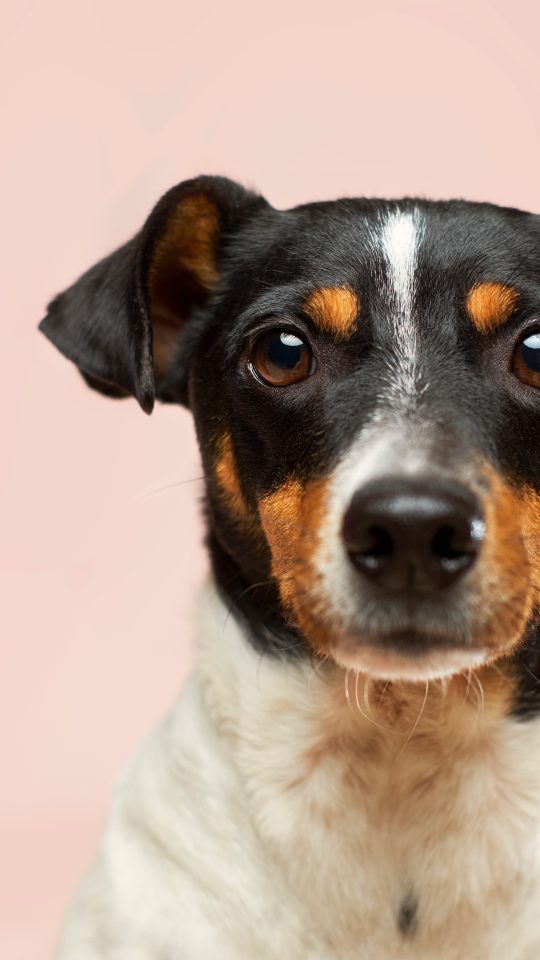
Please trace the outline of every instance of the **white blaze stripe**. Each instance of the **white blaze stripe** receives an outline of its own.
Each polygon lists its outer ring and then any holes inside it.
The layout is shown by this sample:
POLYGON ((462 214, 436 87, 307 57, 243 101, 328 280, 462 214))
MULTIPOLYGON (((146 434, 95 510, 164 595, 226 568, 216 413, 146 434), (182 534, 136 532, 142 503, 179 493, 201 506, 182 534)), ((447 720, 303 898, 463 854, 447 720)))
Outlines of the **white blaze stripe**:
POLYGON ((410 213, 396 212, 391 214, 386 221, 383 228, 382 240, 385 257, 389 268, 392 287, 395 302, 394 305, 403 319, 410 319, 414 288, 414 274, 416 262, 417 227, 418 213, 416 210, 410 213))
POLYGON ((414 301, 418 245, 421 238, 423 227, 420 211, 416 209, 409 212, 396 211, 389 215, 383 225, 381 242, 388 269, 388 287, 389 307, 392 312, 395 330, 395 348, 401 362, 389 392, 392 397, 403 399, 416 397, 418 386, 416 331, 412 314, 414 301))

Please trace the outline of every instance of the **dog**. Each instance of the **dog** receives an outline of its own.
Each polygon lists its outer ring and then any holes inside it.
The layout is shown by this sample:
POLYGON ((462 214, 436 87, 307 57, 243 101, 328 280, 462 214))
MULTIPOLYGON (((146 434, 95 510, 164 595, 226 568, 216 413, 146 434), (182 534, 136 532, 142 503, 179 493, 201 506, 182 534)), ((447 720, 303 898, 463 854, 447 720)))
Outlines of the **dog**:
POLYGON ((79 369, 90 386, 112 397, 133 396, 148 414, 156 401, 185 404, 193 413, 205 476, 205 513, 212 574, 198 601, 198 667, 171 712, 129 765, 117 787, 101 848, 73 904, 61 936, 58 960, 399 960, 536 960, 540 951, 540 216, 513 209, 463 201, 344 199, 277 211, 262 197, 223 177, 198 177, 175 186, 159 202, 136 237, 100 262, 51 303, 40 329, 79 369))

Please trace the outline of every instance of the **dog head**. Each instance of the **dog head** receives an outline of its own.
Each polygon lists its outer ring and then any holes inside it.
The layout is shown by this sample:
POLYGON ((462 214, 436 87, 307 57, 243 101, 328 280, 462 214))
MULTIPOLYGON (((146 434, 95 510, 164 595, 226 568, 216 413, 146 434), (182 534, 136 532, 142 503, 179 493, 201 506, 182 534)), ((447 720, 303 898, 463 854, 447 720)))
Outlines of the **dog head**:
POLYGON ((454 673, 508 656, 526 656, 536 634, 540 578, 540 218, 520 211, 464 202, 342 200, 281 211, 227 179, 209 177, 181 183, 159 201, 139 235, 96 266, 52 302, 40 329, 77 365, 90 385, 112 396, 134 395, 147 413, 156 399, 187 404, 193 412, 205 470, 208 538, 216 579, 265 649, 328 654, 340 664, 380 677, 422 679, 454 673))

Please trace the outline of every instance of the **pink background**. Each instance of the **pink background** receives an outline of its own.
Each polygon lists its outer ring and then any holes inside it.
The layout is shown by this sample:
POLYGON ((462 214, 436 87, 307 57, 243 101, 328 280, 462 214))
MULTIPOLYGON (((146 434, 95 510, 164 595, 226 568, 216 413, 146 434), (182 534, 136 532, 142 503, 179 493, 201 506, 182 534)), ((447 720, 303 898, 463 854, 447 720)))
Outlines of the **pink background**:
POLYGON ((48 958, 65 905, 96 844, 115 772, 147 727, 159 718, 178 690, 192 660, 191 603, 205 567, 198 510, 200 469, 189 415, 181 409, 159 408, 147 419, 134 403, 109 401, 87 390, 70 365, 35 331, 47 300, 95 260, 135 232, 159 195, 173 183, 201 172, 226 174, 261 189, 277 207, 341 194, 455 196, 491 200, 540 211, 538 5, 517 0, 391 0, 275 1, 266 7, 251 0, 207 0, 203 3, 130 0, 95 0, 87 5, 65 0, 3 0, 0 69, 2 76, 2 342, 3 443, 2 518, 0 721, 0 955, 10 960, 48 958))

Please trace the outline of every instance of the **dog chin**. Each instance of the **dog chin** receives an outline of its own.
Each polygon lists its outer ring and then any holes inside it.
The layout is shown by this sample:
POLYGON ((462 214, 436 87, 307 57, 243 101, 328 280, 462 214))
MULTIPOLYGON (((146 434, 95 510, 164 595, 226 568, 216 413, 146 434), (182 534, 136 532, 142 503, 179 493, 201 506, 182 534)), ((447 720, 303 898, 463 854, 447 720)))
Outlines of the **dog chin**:
POLYGON ((426 682, 433 679, 439 679, 462 673, 481 666, 487 659, 487 652, 481 649, 472 650, 467 648, 441 649, 434 648, 421 653, 415 652, 410 654, 373 644, 343 645, 338 644, 330 651, 333 658, 341 667, 385 681, 395 681, 426 682))

